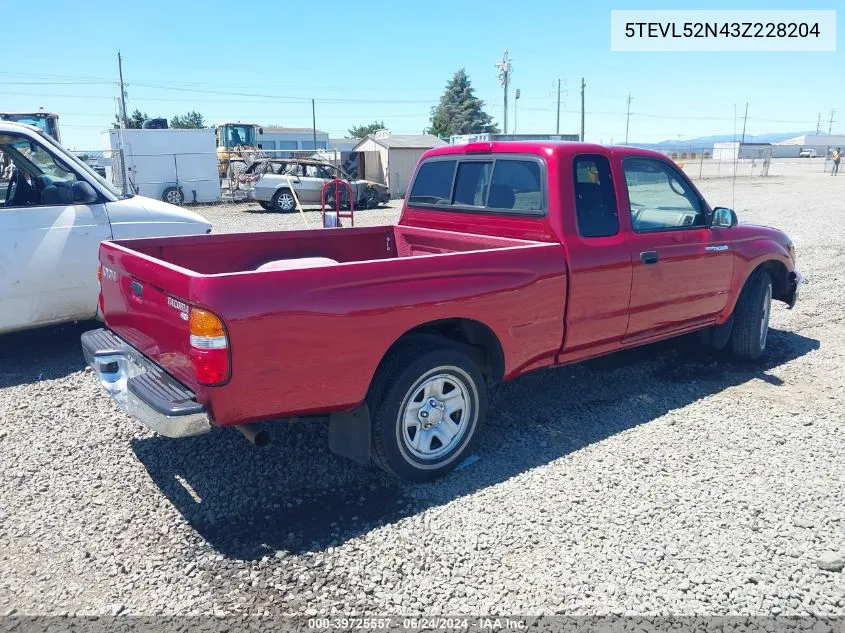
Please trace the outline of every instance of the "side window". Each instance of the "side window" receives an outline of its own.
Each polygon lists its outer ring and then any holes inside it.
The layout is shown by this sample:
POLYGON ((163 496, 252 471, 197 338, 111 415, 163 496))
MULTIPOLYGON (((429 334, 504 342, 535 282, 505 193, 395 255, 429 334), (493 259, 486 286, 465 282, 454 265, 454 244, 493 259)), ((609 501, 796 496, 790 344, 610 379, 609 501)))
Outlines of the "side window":
POLYGON ((450 205, 451 192, 456 164, 456 160, 433 160, 422 164, 417 173, 408 199, 409 203, 450 205))
POLYGON ((453 204, 458 205, 481 207, 485 206, 492 167, 492 162, 470 161, 464 161, 459 164, 456 178, 453 204))
POLYGON ((542 181, 540 165, 536 161, 520 160, 497 160, 494 169, 487 206, 493 209, 514 209, 524 211, 541 211, 543 207, 542 181))
POLYGON ((3 157, 0 178, 3 182, 0 206, 9 208, 16 207, 68 205, 73 203, 73 194, 72 185, 77 179, 77 175, 67 165, 56 159, 43 147, 37 142, 14 135, 0 135, 0 152, 3 157))
POLYGON ((644 158, 628 158, 623 161, 623 165, 628 193, 633 229, 638 232, 669 230, 705 226, 706 222, 699 197, 686 181, 674 168, 660 160, 644 158))
POLYGON ((584 237, 606 237, 616 235, 619 230, 618 214, 615 193, 608 159, 600 155, 580 155, 575 157, 573 164, 576 215, 579 233, 584 237))

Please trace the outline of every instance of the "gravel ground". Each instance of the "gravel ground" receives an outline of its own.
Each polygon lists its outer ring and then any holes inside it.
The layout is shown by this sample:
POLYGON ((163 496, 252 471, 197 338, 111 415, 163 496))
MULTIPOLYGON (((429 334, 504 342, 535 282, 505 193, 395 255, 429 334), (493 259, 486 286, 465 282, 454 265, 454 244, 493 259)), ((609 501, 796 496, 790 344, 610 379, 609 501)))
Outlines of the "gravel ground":
MULTIPOLYGON (((77 337, 89 324, 0 337, 0 613, 159 614, 225 613, 520 614, 845 614, 845 472, 842 404, 845 391, 845 233, 842 228, 845 179, 808 174, 736 181, 735 206, 742 220, 772 224, 788 231, 796 243, 800 267, 809 280, 797 309, 791 312, 776 304, 768 353, 758 362, 743 365, 679 340, 525 377, 503 387, 494 403, 473 464, 430 486, 401 485, 328 453, 324 423, 295 423, 277 427, 274 444, 259 451, 232 430, 178 441, 155 437, 114 408, 83 364, 77 337)), ((221 207, 203 209, 218 231, 295 228, 303 218, 221 207)), ((712 203, 732 205, 731 182, 711 179, 701 184, 712 203)), ((395 221, 396 208, 360 213, 359 224, 395 221)))

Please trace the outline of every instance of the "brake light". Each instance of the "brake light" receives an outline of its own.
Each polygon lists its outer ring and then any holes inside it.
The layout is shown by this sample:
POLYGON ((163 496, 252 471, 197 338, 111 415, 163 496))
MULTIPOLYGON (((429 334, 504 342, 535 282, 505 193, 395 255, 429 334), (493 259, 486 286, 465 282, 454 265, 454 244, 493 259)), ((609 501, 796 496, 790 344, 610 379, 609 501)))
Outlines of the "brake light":
POLYGON ((98 262, 97 272, 98 288, 98 307, 100 315, 104 317, 104 300, 102 292, 102 264, 98 262))
POLYGON ((205 385, 217 385, 225 382, 229 379, 230 365, 227 335, 222 320, 216 315, 206 310, 191 307, 189 316, 190 336, 190 355, 195 376, 199 383, 205 385))

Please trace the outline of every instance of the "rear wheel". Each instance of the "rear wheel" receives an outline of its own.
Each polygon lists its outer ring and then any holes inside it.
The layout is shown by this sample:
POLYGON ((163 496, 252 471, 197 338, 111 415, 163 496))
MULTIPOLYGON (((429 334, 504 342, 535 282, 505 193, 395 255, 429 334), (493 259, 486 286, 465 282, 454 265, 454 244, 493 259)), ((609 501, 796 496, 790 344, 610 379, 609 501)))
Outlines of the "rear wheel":
POLYGON ((179 206, 184 202, 184 195, 180 188, 173 186, 164 189, 161 197, 162 201, 179 206))
POLYGON ((769 273, 762 269, 757 269, 750 276, 742 290, 735 309, 733 327, 731 337, 731 347, 734 355, 741 358, 752 360, 760 357, 765 350, 768 334, 772 292, 772 282, 769 273))
POLYGON ((290 190, 285 188, 286 189, 280 189, 274 196, 272 202, 272 207, 277 211, 284 213, 288 213, 294 211, 296 207, 296 203, 292 193, 290 190))
POLYGON ((486 415, 487 393, 484 377, 473 360, 458 347, 447 346, 436 348, 412 346, 396 353, 384 366, 375 380, 367 401, 372 415, 373 447, 372 454, 375 462, 388 473, 409 481, 420 482, 431 481, 451 471, 470 451, 480 425, 486 415))

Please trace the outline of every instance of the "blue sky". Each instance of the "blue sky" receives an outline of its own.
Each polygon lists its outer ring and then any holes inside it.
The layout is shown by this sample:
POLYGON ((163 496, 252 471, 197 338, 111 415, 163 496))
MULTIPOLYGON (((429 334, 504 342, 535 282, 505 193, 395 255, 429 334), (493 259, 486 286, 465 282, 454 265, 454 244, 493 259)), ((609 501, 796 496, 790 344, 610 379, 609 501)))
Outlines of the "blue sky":
MULTIPOLYGON (((826 132, 831 109, 837 109, 832 131, 845 132, 845 53, 830 53, 630 53, 609 51, 610 9, 678 9, 677 2, 649 2, 467 1, 274 2, 269 0, 182 2, 154 0, 130 4, 123 14, 114 2, 52 0, 52 18, 39 20, 38 29, 7 29, 4 34, 0 84, 3 110, 28 110, 42 106, 59 114, 64 145, 80 150, 102 148, 101 134, 115 114, 118 48, 122 51, 129 108, 167 117, 195 108, 211 122, 230 120, 310 128, 312 97, 316 99, 317 127, 339 137, 352 125, 382 119, 393 132, 419 133, 428 125, 430 107, 437 102, 449 77, 459 68, 465 68, 479 96, 501 125, 503 100, 494 65, 507 48, 513 61, 512 87, 520 89, 516 132, 554 132, 557 79, 563 79, 561 133, 577 133, 580 126, 580 77, 586 77, 586 140, 618 143, 624 140, 626 97, 631 92, 630 142, 648 142, 734 132, 734 106, 741 116, 749 102, 748 134, 814 130, 819 112, 826 132)), ((682 8, 805 9, 804 2, 703 2, 682 8)), ((838 2, 818 1, 812 9, 837 9, 838 2)))

